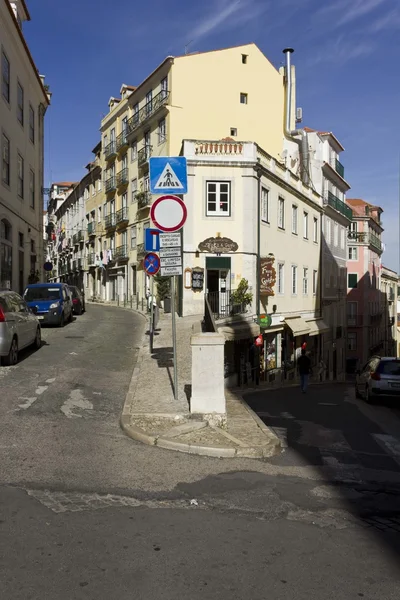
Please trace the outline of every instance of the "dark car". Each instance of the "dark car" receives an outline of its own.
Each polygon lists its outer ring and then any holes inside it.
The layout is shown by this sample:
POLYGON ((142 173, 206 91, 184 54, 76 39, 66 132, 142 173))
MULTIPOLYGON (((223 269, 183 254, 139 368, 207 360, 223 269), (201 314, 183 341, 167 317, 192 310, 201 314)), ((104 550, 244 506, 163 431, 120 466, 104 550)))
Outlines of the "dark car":
POLYGON ((35 313, 42 324, 51 325, 55 325, 63 327, 65 323, 72 321, 72 305, 71 292, 66 284, 62 283, 40 283, 38 284, 31 284, 26 287, 24 294, 24 299, 28 305, 35 313))
POLYGON ((69 286, 70 290, 71 290, 73 309, 73 313, 77 315, 82 315, 83 312, 85 312, 85 304, 84 297, 80 290, 75 286, 69 286))

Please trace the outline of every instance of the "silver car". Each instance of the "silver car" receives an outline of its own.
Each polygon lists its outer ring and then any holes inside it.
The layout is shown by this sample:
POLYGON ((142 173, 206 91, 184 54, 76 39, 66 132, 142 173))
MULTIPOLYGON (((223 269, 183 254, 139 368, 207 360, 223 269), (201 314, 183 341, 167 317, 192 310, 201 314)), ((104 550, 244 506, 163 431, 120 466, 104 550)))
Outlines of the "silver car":
POLYGON ((37 350, 41 347, 41 329, 39 321, 35 314, 28 307, 26 303, 20 295, 11 291, 4 291, 0 290, 0 354, 3 364, 8 365, 15 365, 18 361, 18 354, 19 350, 34 344, 37 350))
POLYGON ((366 402, 372 403, 381 397, 400 397, 400 359, 392 357, 388 357, 372 356, 364 367, 356 372, 356 397, 360 398, 364 398, 366 402))

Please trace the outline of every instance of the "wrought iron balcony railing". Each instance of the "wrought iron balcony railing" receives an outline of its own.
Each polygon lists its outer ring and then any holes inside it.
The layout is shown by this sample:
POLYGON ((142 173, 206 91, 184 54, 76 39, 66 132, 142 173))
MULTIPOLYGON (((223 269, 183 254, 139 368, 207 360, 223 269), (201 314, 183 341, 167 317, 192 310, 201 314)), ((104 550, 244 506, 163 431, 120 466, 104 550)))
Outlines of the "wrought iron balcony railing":
POLYGON ((121 151, 122 149, 127 147, 128 146, 127 135, 127 130, 125 130, 117 136, 116 143, 116 148, 117 152, 121 151))
POLYGON ((128 259, 129 257, 128 246, 125 244, 117 247, 114 254, 114 258, 117 260, 128 259))
POLYGON ((351 220, 353 216, 352 209, 348 206, 336 196, 332 192, 328 191, 325 195, 325 203, 327 204, 342 214, 346 217, 351 220))
POLYGON ((128 168, 123 168, 122 170, 117 173, 117 183, 116 181, 117 187, 128 184, 129 178, 128 168))
POLYGON ((88 235, 91 236, 96 234, 96 225, 95 221, 92 221, 88 223, 87 228, 88 235))
POLYGON ((380 239, 374 234, 373 233, 369 233, 369 244, 373 247, 379 251, 382 251, 382 243, 380 239))
POLYGON ((343 178, 344 178, 344 167, 342 163, 337 159, 335 159, 335 169, 338 174, 343 178))
POLYGON ((145 256, 146 252, 144 243, 140 243, 142 244, 137 244, 137 259, 139 260, 145 256))
POLYGON ((75 271, 77 270, 78 263, 77 260, 73 260, 72 263, 72 270, 75 271))
POLYGON ((141 209, 146 207, 150 205, 151 203, 151 193, 148 191, 141 191, 136 193, 135 198, 137 201, 138 205, 138 209, 141 209))
POLYGON ((127 133, 128 135, 132 133, 141 125, 157 112, 160 108, 168 103, 169 95, 169 91, 165 90, 161 90, 153 99, 149 101, 137 112, 128 120, 128 124, 127 133))
POLYGON ((121 224, 120 223, 129 221, 128 210, 128 208, 126 207, 122 207, 121 209, 117 211, 116 216, 116 220, 117 224, 121 224))
POLYGON ((89 253, 87 258, 87 262, 89 266, 92 266, 96 264, 96 256, 94 252, 90 252, 92 253, 89 253))
POLYGON ((140 167, 146 165, 152 153, 152 146, 150 145, 146 145, 138 151, 138 166, 140 167))
POLYGON ((363 232, 348 231, 348 239, 352 241, 352 242, 356 242, 363 243, 367 241, 367 234, 363 232))
POLYGON ((105 158, 107 161, 116 156, 117 151, 117 147, 115 139, 105 146, 104 152, 105 158))
POLYGON ((109 228, 117 226, 116 225, 116 214, 114 213, 110 213, 112 214, 107 215, 104 219, 105 228, 109 228))
POLYGON ((116 177, 114 176, 110 176, 105 182, 105 192, 108 193, 116 190, 116 177))

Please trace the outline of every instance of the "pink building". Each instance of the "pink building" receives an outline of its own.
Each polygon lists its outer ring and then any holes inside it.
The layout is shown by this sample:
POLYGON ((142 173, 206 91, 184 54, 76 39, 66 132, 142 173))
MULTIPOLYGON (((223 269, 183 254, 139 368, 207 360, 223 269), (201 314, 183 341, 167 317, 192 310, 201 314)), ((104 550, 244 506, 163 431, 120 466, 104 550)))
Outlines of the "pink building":
POLYGON ((380 288, 382 244, 381 237, 383 230, 381 220, 382 208, 372 205, 361 199, 347 199, 347 204, 353 209, 353 217, 348 234, 347 287, 347 370, 351 371, 356 367, 362 367, 370 356, 383 350, 385 335, 385 325, 384 312, 386 303, 380 288))

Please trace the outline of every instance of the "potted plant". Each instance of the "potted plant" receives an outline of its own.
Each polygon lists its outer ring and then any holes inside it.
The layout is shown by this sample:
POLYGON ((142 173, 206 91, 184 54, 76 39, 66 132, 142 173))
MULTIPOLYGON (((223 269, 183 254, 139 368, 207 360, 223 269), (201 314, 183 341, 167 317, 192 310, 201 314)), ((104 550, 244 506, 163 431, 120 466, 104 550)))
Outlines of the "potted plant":
POLYGON ((171 313, 171 307, 170 284, 170 277, 164 277, 160 275, 156 275, 155 280, 157 287, 157 295, 158 299, 164 303, 164 313, 171 313))
POLYGON ((253 298, 253 294, 248 291, 249 286, 248 279, 242 278, 239 284, 237 289, 231 292, 231 315, 247 312, 246 311, 247 306, 251 305, 253 298))

